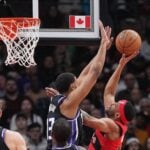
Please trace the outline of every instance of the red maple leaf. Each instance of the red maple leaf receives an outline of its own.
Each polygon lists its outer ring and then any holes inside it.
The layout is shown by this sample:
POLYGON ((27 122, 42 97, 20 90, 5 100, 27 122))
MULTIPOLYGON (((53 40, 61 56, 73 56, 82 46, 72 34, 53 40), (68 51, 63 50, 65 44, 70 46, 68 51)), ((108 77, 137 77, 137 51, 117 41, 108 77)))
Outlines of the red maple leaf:
POLYGON ((83 24, 84 23, 84 19, 83 21, 80 17, 76 22, 79 24, 83 24))

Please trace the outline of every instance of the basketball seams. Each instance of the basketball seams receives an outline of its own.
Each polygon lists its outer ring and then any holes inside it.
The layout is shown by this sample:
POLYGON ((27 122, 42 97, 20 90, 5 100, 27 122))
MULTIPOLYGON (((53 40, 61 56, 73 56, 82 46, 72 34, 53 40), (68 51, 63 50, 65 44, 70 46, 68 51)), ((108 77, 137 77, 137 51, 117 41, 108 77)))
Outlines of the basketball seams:
POLYGON ((122 53, 122 45, 120 41, 120 39, 116 42, 118 43, 117 46, 120 52, 122 53))
POLYGON ((122 53, 124 53, 124 51, 126 47, 125 48, 127 38, 129 33, 127 30, 125 34, 126 34, 126 35, 124 39, 124 41, 122 47, 123 45, 122 53))
MULTIPOLYGON (((137 47, 139 47, 139 45, 137 46, 137 43, 139 43, 138 40, 139 40, 138 37, 134 40, 135 41, 131 43, 133 44, 129 44, 131 45, 127 47, 126 46, 125 51, 132 51, 133 52, 136 46, 137 47)), ((137 50, 140 50, 140 47, 139 49, 137 48, 137 50)))
POLYGON ((138 36, 136 36, 136 38, 128 45, 124 47, 125 49, 131 47, 131 45, 133 45, 136 41, 137 39, 138 41, 138 36))

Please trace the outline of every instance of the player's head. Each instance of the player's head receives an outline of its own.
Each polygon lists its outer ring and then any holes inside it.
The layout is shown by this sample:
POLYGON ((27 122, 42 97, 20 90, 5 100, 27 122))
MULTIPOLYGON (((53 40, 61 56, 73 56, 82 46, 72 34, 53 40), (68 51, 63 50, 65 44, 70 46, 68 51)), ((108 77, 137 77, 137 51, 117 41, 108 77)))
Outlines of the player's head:
POLYGON ((117 103, 115 103, 110 106, 110 107, 106 112, 107 116, 116 120, 120 120, 123 124, 126 124, 132 120, 133 120, 133 119, 135 116, 135 111, 133 105, 131 104, 132 103, 126 100, 121 100, 117 103))
POLYGON ((76 80, 76 78, 74 74, 70 73, 66 72, 68 73, 63 73, 58 76, 55 82, 56 89, 61 93, 65 93, 71 91, 77 87, 76 80))
POLYGON ((52 132, 52 136, 54 144, 54 145, 56 144, 57 146, 57 144, 62 146, 62 145, 66 144, 66 143, 68 140, 70 136, 71 132, 70 126, 67 120, 63 118, 58 118, 60 119, 56 120, 53 126, 52 132))

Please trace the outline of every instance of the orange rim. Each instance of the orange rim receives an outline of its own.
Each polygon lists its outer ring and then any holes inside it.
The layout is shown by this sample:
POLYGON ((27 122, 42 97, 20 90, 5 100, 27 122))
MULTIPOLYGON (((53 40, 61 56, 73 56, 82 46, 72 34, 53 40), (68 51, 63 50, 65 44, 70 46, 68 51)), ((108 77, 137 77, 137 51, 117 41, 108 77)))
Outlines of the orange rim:
POLYGON ((26 27, 35 26, 36 25, 40 25, 40 19, 38 18, 31 18, 24 17, 20 17, 16 18, 0 18, 0 22, 5 24, 6 26, 8 22, 8 25, 13 21, 17 23, 18 24, 23 24, 24 23, 26 27))
MULTIPOLYGON (((0 23, 5 26, 7 27, 3 27, 4 31, 6 35, 9 35, 9 39, 11 39, 15 37, 16 36, 17 28, 18 27, 23 29, 24 28, 38 26, 40 25, 40 19, 38 18, 31 18, 23 17, 20 17, 16 18, 0 18, 0 23), (9 29, 7 28, 8 26, 9 28, 9 29), (11 32, 12 31, 14 32, 11 32)), ((1 31, 0 34, 1 36, 1 31)))

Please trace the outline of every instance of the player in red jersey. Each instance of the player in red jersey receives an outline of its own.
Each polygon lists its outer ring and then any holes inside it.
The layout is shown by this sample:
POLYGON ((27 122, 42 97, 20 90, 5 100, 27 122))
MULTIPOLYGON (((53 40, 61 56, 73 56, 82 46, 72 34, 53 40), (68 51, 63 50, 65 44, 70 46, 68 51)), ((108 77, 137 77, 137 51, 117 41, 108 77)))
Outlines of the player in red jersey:
POLYGON ((106 114, 107 117, 99 119, 93 117, 89 115, 85 112, 82 112, 84 117, 84 124, 89 127, 96 129, 94 134, 89 145, 88 150, 121 150, 122 144, 127 128, 128 122, 132 120, 134 117, 135 113, 132 104, 126 100, 119 100, 119 102, 115 102, 115 95, 117 87, 120 77, 122 71, 125 66, 131 59, 137 55, 137 52, 127 57, 125 57, 124 53, 120 60, 119 64, 115 71, 109 80, 106 86, 104 93, 104 103, 106 114))

